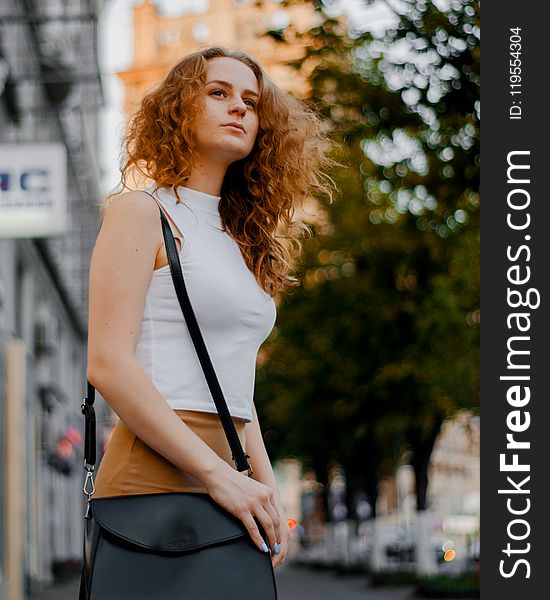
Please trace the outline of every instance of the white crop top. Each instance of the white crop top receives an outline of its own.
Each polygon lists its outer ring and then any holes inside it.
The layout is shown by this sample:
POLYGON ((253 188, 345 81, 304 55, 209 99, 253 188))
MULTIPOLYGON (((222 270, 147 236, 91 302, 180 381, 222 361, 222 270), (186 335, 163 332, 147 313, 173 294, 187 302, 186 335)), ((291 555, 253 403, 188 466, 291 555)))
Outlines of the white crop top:
MULTIPOLYGON (((257 351, 272 330, 276 319, 276 306, 272 297, 263 290, 246 264, 238 244, 223 230, 218 208, 220 197, 183 187, 177 187, 182 203, 177 204, 174 191, 164 188, 153 194, 180 231, 173 234, 182 240, 180 260, 187 290, 207 348, 231 415, 248 422, 252 421, 252 413, 257 351)), ((140 335, 134 356, 172 408, 218 413, 217 411, 176 296, 169 265, 153 271, 146 297, 140 335)))

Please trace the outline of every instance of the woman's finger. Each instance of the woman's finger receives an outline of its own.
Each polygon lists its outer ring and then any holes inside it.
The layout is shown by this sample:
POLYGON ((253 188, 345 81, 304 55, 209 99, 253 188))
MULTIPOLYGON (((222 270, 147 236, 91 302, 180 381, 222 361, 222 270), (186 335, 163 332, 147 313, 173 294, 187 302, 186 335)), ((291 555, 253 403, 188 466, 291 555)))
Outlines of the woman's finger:
POLYGON ((273 553, 275 544, 279 541, 277 537, 277 533, 273 517, 278 518, 276 514, 272 517, 262 505, 261 505, 256 508, 255 512, 255 516, 261 525, 265 533, 268 538, 268 543, 273 553))
POLYGON ((278 567, 285 562, 286 557, 290 538, 290 531, 288 527, 288 522, 283 512, 281 519, 281 539, 280 552, 272 555, 272 565, 274 569, 278 567))
POLYGON ((272 565, 273 569, 275 569, 285 562, 286 556, 286 552, 283 553, 285 554, 282 553, 278 555, 272 555, 272 565))
POLYGON ((281 565, 285 561, 288 547, 288 540, 284 537, 280 546, 280 552, 277 554, 272 554, 271 558, 272 560, 272 565, 274 569, 281 565))
POLYGON ((271 546, 272 549, 275 553, 275 544, 279 544, 278 545, 280 551, 281 539, 281 519, 278 510, 273 504, 269 503, 266 507, 264 507, 267 513, 271 519, 273 523, 274 529, 274 540, 271 546))
POLYGON ((241 520, 250 534, 251 538, 257 547, 262 551, 266 553, 270 550, 269 549, 260 533, 256 522, 254 518, 250 512, 248 512, 244 515, 241 515, 241 520))

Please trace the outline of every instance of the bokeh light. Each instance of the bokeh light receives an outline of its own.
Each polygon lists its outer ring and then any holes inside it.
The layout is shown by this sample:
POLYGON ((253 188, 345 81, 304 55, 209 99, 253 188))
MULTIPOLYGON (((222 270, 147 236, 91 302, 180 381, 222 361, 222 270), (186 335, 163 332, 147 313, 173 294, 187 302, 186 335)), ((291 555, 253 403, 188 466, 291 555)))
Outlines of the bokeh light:
POLYGON ((80 431, 76 428, 75 427, 71 427, 66 430, 65 436, 72 444, 77 445, 81 445, 83 440, 82 439, 82 435, 80 431))
POLYGON ((57 445, 57 454, 63 458, 68 459, 72 456, 73 450, 73 445, 69 439, 64 438, 59 441, 57 445))
POLYGON ((452 549, 445 552, 444 556, 444 560, 445 562, 449 562, 453 561, 456 557, 456 552, 452 549))

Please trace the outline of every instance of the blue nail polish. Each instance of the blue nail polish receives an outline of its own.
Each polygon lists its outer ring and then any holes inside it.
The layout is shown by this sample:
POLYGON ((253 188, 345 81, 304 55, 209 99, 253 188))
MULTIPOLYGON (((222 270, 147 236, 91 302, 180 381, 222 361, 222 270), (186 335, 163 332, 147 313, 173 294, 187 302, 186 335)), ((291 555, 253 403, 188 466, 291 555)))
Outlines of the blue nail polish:
POLYGON ((262 542, 262 550, 267 553, 269 550, 265 542, 262 542))
POLYGON ((278 543, 276 543, 273 548, 273 550, 275 554, 279 554, 281 549, 280 544, 278 543))

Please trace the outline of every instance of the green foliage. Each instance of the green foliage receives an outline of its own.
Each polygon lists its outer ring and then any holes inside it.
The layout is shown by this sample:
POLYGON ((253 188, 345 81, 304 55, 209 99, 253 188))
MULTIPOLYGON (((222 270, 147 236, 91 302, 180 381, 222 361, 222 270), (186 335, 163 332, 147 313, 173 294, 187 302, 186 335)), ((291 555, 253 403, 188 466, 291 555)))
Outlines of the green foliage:
POLYGON ((336 158, 345 165, 331 173, 341 193, 332 204, 319 200, 325 219, 312 225, 315 235, 305 243, 300 273, 303 284, 282 298, 275 330, 264 346, 269 359, 258 373, 257 389, 260 411, 271 430, 267 440, 271 454, 340 460, 350 476, 400 462, 403 450, 410 446, 426 466, 440 422, 465 407, 475 408, 478 403, 479 315, 479 6, 471 0, 452 0, 449 11, 441 11, 433 2, 409 1, 396 3, 395 26, 379 37, 367 32, 348 35, 341 19, 324 17, 322 24, 305 33, 285 32, 300 37, 306 48, 305 59, 292 65, 309 73, 310 103, 329 120, 339 147, 336 158))

